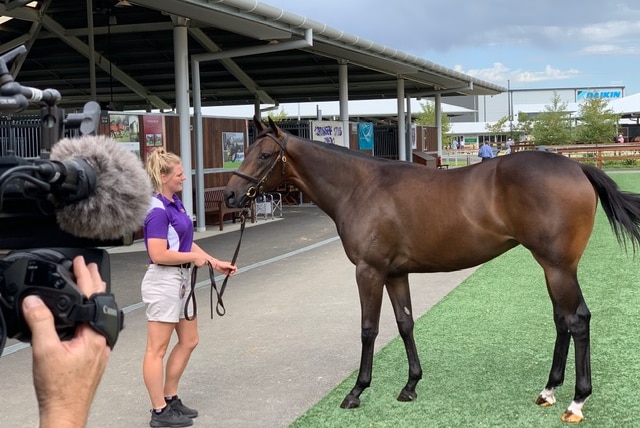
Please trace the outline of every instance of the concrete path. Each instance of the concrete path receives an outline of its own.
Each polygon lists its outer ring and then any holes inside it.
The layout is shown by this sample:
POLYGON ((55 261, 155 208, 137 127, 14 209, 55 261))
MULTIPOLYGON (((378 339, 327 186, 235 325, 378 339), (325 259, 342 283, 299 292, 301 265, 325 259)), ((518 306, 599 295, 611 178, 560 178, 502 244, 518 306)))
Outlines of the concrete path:
MULTIPOLYGON (((204 275, 199 275, 197 296, 200 334, 200 341, 181 382, 181 398, 200 413, 193 426, 208 427, 286 427, 318 401, 358 367, 360 354, 360 310, 353 266, 346 257, 331 220, 313 205, 285 207, 284 219, 260 220, 246 229, 238 262, 241 271, 230 280, 224 298, 227 314, 210 320, 209 291, 204 275)), ((140 244, 111 250, 112 287, 119 303, 126 311, 125 328, 121 333, 94 401, 88 426, 94 428, 145 427, 149 422, 149 399, 142 379, 141 368, 146 338, 146 322, 140 298, 139 284, 144 272, 146 256, 140 244)), ((10 340, 0 363, 0 376, 3 386, 0 426, 8 428, 37 426, 37 407, 32 385, 30 348, 10 340)), ((474 271, 470 269, 452 273, 411 275, 414 311, 417 318, 474 271)), ((197 234, 197 242, 217 257, 230 259, 239 237, 238 225, 228 224, 223 234, 216 231, 197 234)), ((389 302, 385 296, 377 350, 398 334, 389 302)))

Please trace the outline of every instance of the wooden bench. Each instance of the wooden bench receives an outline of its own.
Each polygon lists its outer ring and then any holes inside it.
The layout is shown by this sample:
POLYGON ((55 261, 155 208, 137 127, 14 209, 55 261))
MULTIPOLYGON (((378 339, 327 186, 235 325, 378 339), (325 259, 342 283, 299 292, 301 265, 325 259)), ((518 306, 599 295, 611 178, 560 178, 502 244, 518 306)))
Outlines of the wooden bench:
MULTIPOLYGON (((242 208, 230 208, 225 205, 223 193, 224 187, 212 187, 204 189, 204 200, 205 216, 210 216, 214 217, 219 225, 219 230, 222 231, 225 218, 229 213, 234 224, 240 217, 240 215, 244 209, 242 208)), ((250 212, 251 222, 255 223, 255 210, 252 202, 250 212)))

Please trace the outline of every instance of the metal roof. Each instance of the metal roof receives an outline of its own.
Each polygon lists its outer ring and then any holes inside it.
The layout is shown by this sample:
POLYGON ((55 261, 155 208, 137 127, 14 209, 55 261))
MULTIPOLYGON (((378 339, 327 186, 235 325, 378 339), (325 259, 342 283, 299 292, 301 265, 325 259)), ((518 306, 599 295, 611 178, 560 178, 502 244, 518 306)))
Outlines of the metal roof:
MULTIPOLYGON (((397 117, 397 99, 384 99, 380 100, 367 100, 349 101, 348 109, 351 120, 365 119, 374 121, 393 122, 397 117)), ((292 118, 297 117, 301 119, 315 119, 319 115, 326 120, 337 120, 340 116, 340 106, 338 101, 323 101, 319 102, 291 103, 280 104, 274 113, 285 112, 288 117, 292 118)), ((202 114, 206 116, 234 118, 251 118, 255 114, 253 106, 247 105, 209 107, 202 109, 202 114)), ((455 116, 474 113, 474 110, 441 102, 442 113, 448 116, 455 116)), ((411 97, 411 112, 414 117, 423 113, 422 102, 411 97)))
POLYGON ((640 93, 639 93, 621 98, 610 100, 609 106, 615 113, 619 114, 624 118, 636 118, 640 117, 640 93))
POLYGON ((262 46, 303 38, 305 30, 312 29, 313 45, 307 48, 205 61, 200 64, 201 106, 256 104, 256 99, 262 104, 332 101, 339 99, 339 63, 346 61, 348 69, 348 98, 352 100, 397 98, 397 78, 403 77, 406 95, 423 95, 438 92, 444 95, 494 95, 507 89, 328 26, 319 22, 253 0, 129 0, 131 6, 117 7, 118 0, 47 0, 37 2, 36 8, 27 7, 28 0, 4 0, 0 5, 0 15, 16 18, 0 24, 0 54, 24 44, 29 53, 13 61, 10 70, 16 81, 27 86, 58 89, 62 95, 61 107, 77 108, 92 99, 92 79, 95 83, 96 101, 115 110, 171 109, 176 106, 173 23, 187 22, 189 56, 262 46), (95 54, 95 78, 89 60, 93 50, 95 54))

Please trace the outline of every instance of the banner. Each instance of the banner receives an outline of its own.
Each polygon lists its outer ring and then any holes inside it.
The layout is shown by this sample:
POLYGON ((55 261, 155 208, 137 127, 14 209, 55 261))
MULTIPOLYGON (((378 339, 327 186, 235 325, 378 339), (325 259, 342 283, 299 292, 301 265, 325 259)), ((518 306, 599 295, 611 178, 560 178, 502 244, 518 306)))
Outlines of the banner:
POLYGON ((360 150, 373 150, 374 144, 374 130, 373 123, 367 122, 358 122, 358 144, 360 150))
MULTIPOLYGON (((339 121, 311 121, 311 139, 314 140, 336 145, 345 146, 343 127, 343 122, 339 121)), ((348 141, 346 146, 348 148, 348 141)))
POLYGON ((165 131, 164 128, 164 116, 160 115, 142 115, 143 133, 144 137, 143 141, 144 149, 144 161, 146 162, 147 155, 157 147, 165 147, 164 136, 165 131))

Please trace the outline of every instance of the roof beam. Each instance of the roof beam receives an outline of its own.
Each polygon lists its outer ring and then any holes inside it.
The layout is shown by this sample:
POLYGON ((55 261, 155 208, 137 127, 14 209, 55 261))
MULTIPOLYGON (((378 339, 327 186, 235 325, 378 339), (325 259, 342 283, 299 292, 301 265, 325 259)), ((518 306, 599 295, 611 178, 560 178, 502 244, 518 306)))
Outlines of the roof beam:
MULTIPOLYGON (((230 58, 220 58, 220 63, 240 82, 250 91, 257 96, 261 103, 268 104, 273 104, 276 102, 267 92, 260 88, 258 84, 240 68, 234 60, 230 58)), ((201 29, 195 28, 189 28, 190 35, 207 50, 212 53, 220 52, 223 50, 205 34, 201 29)))
MULTIPOLYGON (((0 4, 0 14, 20 19, 39 23, 45 28, 57 36, 61 40, 84 56, 88 59, 93 55, 87 44, 77 37, 68 35, 66 29, 52 18, 44 13, 41 17, 37 11, 25 7, 8 10, 5 5, 0 4)), ((107 73, 111 75, 139 96, 145 99, 155 107, 161 109, 171 109, 170 105, 158 97, 150 94, 148 90, 119 68, 97 52, 93 52, 94 57, 97 65, 107 73)))
MULTIPOLYGON (((156 96, 149 94, 148 90, 111 62, 97 52, 92 52, 95 57, 96 65, 112 76, 141 97, 147 100, 157 108, 170 110, 171 106, 163 100, 156 96)), ((92 54, 87 44, 76 37, 66 35, 66 29, 54 20, 49 15, 43 15, 42 21, 45 28, 58 36, 63 41, 88 59, 92 54)))
MULTIPOLYGON (((27 51, 27 55, 22 56, 18 58, 13 62, 12 67, 11 73, 14 79, 15 80, 30 50, 37 38, 42 28, 42 23, 38 21, 32 21, 31 27, 27 33, 22 37, 26 37, 27 39, 24 43, 26 47, 27 51)), ((47 0, 42 3, 41 7, 41 11, 45 12, 51 3, 51 0, 47 0)))

